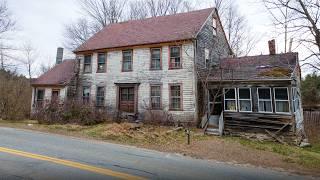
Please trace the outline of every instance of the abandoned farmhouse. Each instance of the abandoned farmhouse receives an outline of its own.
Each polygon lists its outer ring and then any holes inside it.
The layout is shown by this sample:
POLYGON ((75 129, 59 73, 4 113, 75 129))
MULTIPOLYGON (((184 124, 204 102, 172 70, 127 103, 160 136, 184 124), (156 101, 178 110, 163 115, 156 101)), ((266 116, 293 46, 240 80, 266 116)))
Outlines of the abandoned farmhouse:
POLYGON ((302 110, 300 100, 300 70, 297 53, 276 54, 274 41, 269 41, 270 54, 246 57, 234 57, 228 43, 217 12, 215 8, 211 8, 191 12, 124 22, 108 25, 75 50, 76 60, 62 60, 62 49, 58 49, 56 66, 33 82, 32 111, 45 102, 54 99, 58 99, 62 102, 74 96, 85 103, 92 102, 96 106, 110 112, 121 112, 129 115, 133 115, 142 120, 148 118, 148 113, 152 111, 167 111, 175 121, 191 122, 214 133, 222 133, 229 130, 251 130, 256 129, 281 130, 285 129, 291 132, 301 125, 302 119, 302 110))

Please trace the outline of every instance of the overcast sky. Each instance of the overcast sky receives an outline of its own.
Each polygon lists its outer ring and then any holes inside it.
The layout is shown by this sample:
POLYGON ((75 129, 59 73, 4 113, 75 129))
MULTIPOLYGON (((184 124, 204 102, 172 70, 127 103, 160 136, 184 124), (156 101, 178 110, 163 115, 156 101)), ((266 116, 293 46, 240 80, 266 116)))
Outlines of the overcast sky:
MULTIPOLYGON (((18 28, 18 35, 16 35, 15 40, 20 44, 29 40, 37 50, 38 55, 37 58, 37 64, 46 63, 51 64, 55 62, 56 48, 63 45, 63 39, 64 25, 73 21, 82 16, 80 8, 76 0, 9 0, 8 3, 9 8, 17 22, 18 28)), ((241 13, 246 16, 253 33, 260 39, 259 43, 251 53, 251 55, 267 54, 268 50, 267 41, 273 38, 275 38, 278 45, 283 46, 283 42, 274 31, 271 21, 268 14, 259 0, 235 0, 238 4, 241 13)), ((206 0, 199 0, 199 5, 204 8, 209 6, 206 0)), ((277 49, 279 53, 284 49, 278 46, 277 49)))

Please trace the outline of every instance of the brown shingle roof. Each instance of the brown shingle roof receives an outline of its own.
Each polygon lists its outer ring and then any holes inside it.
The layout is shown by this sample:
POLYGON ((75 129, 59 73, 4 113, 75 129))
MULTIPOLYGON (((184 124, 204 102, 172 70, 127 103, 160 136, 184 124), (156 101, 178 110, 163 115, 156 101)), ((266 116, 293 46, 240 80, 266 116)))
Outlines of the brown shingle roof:
POLYGON ((249 56, 236 58, 226 58, 221 61, 219 68, 217 67, 215 72, 211 79, 212 80, 250 80, 281 79, 290 79, 293 72, 297 65, 298 61, 298 53, 287 53, 283 54, 269 55, 249 56))
POLYGON ((120 23, 112 24, 107 26, 92 37, 81 46, 74 51, 77 52, 92 50, 112 48, 119 47, 124 47, 136 45, 155 44, 153 43, 170 42, 191 39, 195 37, 195 36, 207 19, 214 9, 210 8, 186 13, 181 13, 173 15, 164 16, 149 18, 141 20, 134 20, 120 23))
POLYGON ((74 69, 75 64, 76 60, 65 60, 60 64, 55 66, 47 72, 42 75, 33 81, 32 84, 33 86, 46 85, 67 85, 74 76, 75 76, 74 69))

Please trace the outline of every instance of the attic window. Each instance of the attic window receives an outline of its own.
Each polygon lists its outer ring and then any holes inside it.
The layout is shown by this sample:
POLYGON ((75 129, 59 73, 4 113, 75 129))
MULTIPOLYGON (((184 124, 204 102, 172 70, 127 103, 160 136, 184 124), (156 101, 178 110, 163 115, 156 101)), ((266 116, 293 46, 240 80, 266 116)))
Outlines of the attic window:
POLYGON ((205 51, 205 64, 206 68, 209 68, 211 63, 209 57, 209 49, 206 48, 205 51))

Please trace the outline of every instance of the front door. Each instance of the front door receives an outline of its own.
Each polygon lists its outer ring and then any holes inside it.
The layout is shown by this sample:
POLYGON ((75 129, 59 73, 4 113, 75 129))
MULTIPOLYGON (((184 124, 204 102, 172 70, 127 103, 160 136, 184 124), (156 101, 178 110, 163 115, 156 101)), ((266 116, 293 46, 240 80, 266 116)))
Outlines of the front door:
POLYGON ((56 102, 57 100, 58 102, 59 96, 59 92, 61 91, 54 89, 56 90, 52 90, 52 99, 51 97, 52 101, 56 102))
POLYGON ((125 112, 134 113, 135 111, 135 88, 133 87, 120 87, 119 90, 119 110, 125 112))
POLYGON ((219 127, 219 120, 222 110, 222 96, 221 91, 220 91, 216 89, 210 89, 209 92, 209 97, 208 102, 209 100, 209 107, 208 105, 209 111, 208 109, 209 115, 209 125, 215 127, 219 127))

